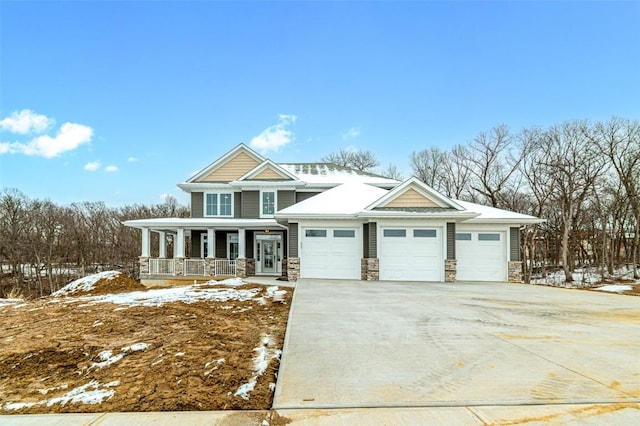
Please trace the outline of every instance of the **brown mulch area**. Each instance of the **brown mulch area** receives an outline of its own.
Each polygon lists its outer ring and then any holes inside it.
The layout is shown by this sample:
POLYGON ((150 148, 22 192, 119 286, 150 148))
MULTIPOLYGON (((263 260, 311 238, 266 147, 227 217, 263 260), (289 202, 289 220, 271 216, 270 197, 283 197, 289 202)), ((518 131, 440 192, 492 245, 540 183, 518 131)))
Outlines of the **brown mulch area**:
MULTIPOLYGON (((103 303, 90 304, 74 297, 48 298, 11 305, 0 305, 0 414, 75 412, 167 411, 196 410, 270 409, 278 365, 278 358, 271 359, 265 372, 259 377, 247 400, 234 395, 240 386, 250 381, 255 374, 254 359, 257 355, 256 347, 263 346, 272 351, 282 348, 293 289, 288 289, 280 302, 267 294, 267 287, 249 284, 236 289, 258 289, 257 297, 247 301, 229 300, 225 302, 201 301, 193 303, 173 302, 158 306, 132 306, 103 303), (49 402, 93 381, 93 389, 104 392, 114 391, 112 396, 99 403, 49 402), (124 357, 109 365, 95 365, 106 360, 98 355, 108 350, 114 355, 124 353, 124 357), (148 344, 148 349, 134 351, 122 349, 138 343, 148 344), (29 407, 15 409, 14 403, 40 403, 29 407), (270 336, 270 343, 264 343, 265 336, 270 336)), ((92 295, 141 289, 141 285, 121 277, 97 286, 92 295)))

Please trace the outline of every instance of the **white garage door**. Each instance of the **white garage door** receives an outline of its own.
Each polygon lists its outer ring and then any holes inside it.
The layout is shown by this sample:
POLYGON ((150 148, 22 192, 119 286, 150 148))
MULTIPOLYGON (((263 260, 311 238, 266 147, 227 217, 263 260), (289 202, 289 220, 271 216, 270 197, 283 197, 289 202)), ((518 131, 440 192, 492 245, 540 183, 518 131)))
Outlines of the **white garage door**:
POLYGON ((442 281, 442 270, 443 266, 442 251, 442 233, 441 228, 397 228, 383 228, 379 237, 379 245, 380 251, 379 256, 380 270, 379 274, 381 280, 417 281, 442 281))
POLYGON ((506 237, 504 232, 456 232, 457 281, 505 281, 507 277, 506 274, 506 237))
POLYGON ((301 248, 300 273, 302 278, 351 279, 361 279, 361 241, 358 228, 301 228, 301 248))

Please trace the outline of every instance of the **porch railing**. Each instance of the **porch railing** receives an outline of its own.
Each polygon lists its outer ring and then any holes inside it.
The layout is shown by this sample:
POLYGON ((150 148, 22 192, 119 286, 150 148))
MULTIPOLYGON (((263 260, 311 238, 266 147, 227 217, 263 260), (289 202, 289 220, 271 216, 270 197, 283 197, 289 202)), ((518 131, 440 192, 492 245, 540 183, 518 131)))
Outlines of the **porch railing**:
POLYGON ((206 273, 206 264, 204 259, 184 259, 184 275, 200 275, 204 276, 209 274, 206 273))
POLYGON ((149 258, 149 274, 154 275, 173 275, 171 276, 182 275, 219 276, 236 276, 236 261, 227 259, 215 259, 212 270, 209 270, 208 264, 208 260, 204 259, 185 259, 181 260, 156 258, 149 258), (182 262, 182 270, 176 267, 176 262, 182 262))
POLYGON ((215 276, 236 276, 236 260, 220 259, 215 259, 215 276))
POLYGON ((167 259, 153 258, 149 260, 149 270, 150 274, 167 275, 175 275, 175 264, 173 259, 167 259))

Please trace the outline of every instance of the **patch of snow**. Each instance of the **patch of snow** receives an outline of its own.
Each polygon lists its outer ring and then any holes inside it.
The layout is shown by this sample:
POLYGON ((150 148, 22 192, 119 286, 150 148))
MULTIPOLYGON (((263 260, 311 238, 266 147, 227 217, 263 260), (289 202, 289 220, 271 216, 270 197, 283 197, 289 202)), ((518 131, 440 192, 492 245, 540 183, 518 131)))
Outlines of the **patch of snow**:
POLYGON ((177 357, 182 357, 186 354, 183 352, 179 352, 174 355, 177 357))
POLYGON ((276 387, 276 383, 272 382, 270 383, 269 384, 269 389, 273 392, 275 391, 276 387))
POLYGON ((102 368, 108 366, 117 362, 124 358, 125 354, 126 353, 122 352, 114 356, 110 350, 105 350, 98 354, 98 358, 102 361, 100 362, 95 362, 88 368, 102 368))
POLYGON ((149 345, 146 343, 137 343, 130 346, 123 347, 122 350, 124 352, 132 352, 141 351, 145 350, 149 348, 149 345))
POLYGON ((8 299, 0 298, 0 307, 13 304, 25 302, 21 299, 8 299))
POLYGON ((3 407, 5 411, 10 411, 19 410, 23 408, 29 408, 39 403, 27 402, 18 402, 16 403, 6 403, 3 407))
MULTIPOLYGON (((114 390, 101 389, 101 387, 109 388, 117 386, 121 383, 118 381, 113 381, 103 385, 93 379, 92 381, 84 385, 75 388, 60 397, 51 398, 36 402, 12 402, 6 403, 3 407, 5 411, 11 411, 31 407, 37 405, 45 405, 49 407, 59 403, 63 406, 69 403, 97 404, 102 403, 105 399, 109 399, 115 394, 114 390)), ((66 385, 59 387, 61 389, 66 389, 66 385)), ((57 388, 52 388, 44 392, 50 391, 57 388)))
POLYGON ((65 389, 69 388, 67 384, 63 384, 63 385, 45 389, 40 389, 39 392, 40 393, 43 395, 45 395, 50 392, 56 390, 65 389))
POLYGON ((271 298, 275 301, 282 301, 284 296, 287 293, 286 290, 280 290, 278 286, 271 286, 266 289, 267 297, 271 298))
POLYGON ((223 288, 203 288, 198 285, 190 285, 147 290, 116 294, 109 294, 94 296, 82 296, 77 299, 89 302, 89 304, 104 303, 110 303, 130 306, 161 306, 166 303, 176 302, 193 303, 201 301, 216 301, 220 302, 235 301, 246 301, 256 299, 257 294, 262 290, 259 288, 247 289, 223 288))
POLYGON ((628 285, 605 285, 595 289, 595 290, 619 293, 632 290, 632 287, 628 285))
POLYGON ((52 297, 59 297, 73 294, 79 291, 88 291, 92 290, 97 282, 102 279, 110 280, 122 274, 121 272, 115 271, 105 271, 76 280, 68 284, 56 292, 52 293, 52 297))
MULTIPOLYGON (((206 376, 210 375, 213 371, 217 370, 219 366, 225 362, 225 358, 221 358, 216 361, 215 362, 216 365, 212 368, 211 369, 204 372, 204 376, 206 376)), ((214 361, 210 361, 212 362, 207 362, 204 367, 205 369, 209 367, 210 365, 214 363, 214 361)))
POLYGON ((279 359, 282 351, 268 346, 272 343, 270 336, 263 336, 260 346, 256 347, 253 352, 259 352, 254 359, 254 365, 253 374, 249 382, 242 385, 236 390, 234 396, 239 396, 245 400, 249 400, 249 393, 254 390, 257 383, 257 379, 265 372, 268 367, 271 360, 274 359, 279 359))
POLYGON ((119 385, 120 381, 115 381, 102 385, 94 379, 91 382, 73 389, 71 391, 60 397, 50 399, 45 403, 49 407, 55 404, 65 405, 70 402, 73 403, 96 404, 101 403, 106 399, 110 399, 115 394, 114 390, 99 389, 101 386, 108 387, 113 387, 119 385))
POLYGON ((104 325, 104 323, 98 320, 96 320, 92 325, 92 327, 96 327, 104 325))

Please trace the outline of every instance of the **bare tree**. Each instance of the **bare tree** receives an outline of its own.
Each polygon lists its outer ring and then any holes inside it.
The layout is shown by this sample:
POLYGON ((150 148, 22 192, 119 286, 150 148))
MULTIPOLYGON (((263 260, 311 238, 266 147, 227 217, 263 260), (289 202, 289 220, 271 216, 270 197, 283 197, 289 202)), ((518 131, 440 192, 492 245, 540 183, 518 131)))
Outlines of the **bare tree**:
POLYGON ((625 189, 627 199, 634 217, 635 223, 633 246, 631 258, 634 278, 640 278, 638 270, 638 264, 640 240, 640 120, 625 120, 613 117, 609 122, 596 124, 594 131, 586 134, 588 138, 598 147, 601 154, 609 160, 619 179, 620 183, 625 189))
POLYGON ((565 281, 569 282, 573 281, 572 274, 574 267, 570 236, 581 218, 582 209, 589 195, 596 189, 596 185, 606 163, 602 161, 603 157, 598 153, 595 145, 591 143, 587 135, 591 130, 586 122, 572 121, 551 128, 546 132, 539 147, 545 154, 544 164, 547 168, 546 172, 551 180, 551 198, 560 208, 561 228, 561 249, 560 253, 562 266, 565 274, 565 281))
POLYGON ((379 174, 390 179, 394 179, 400 181, 404 180, 403 179, 402 173, 400 171, 395 165, 391 164, 389 164, 386 169, 378 173, 379 174))
POLYGON ((331 163, 339 166, 351 168, 363 172, 370 172, 379 165, 379 163, 375 155, 370 151, 340 149, 338 152, 332 153, 325 156, 321 159, 322 162, 331 163))
POLYGON ((501 207, 503 203, 502 197, 505 190, 511 184, 511 180, 519 165, 526 154, 526 148, 521 145, 516 144, 514 139, 511 135, 507 126, 501 125, 495 127, 488 132, 482 132, 472 141, 468 149, 467 164, 469 171, 474 178, 471 186, 473 190, 485 197, 492 207, 501 207))

